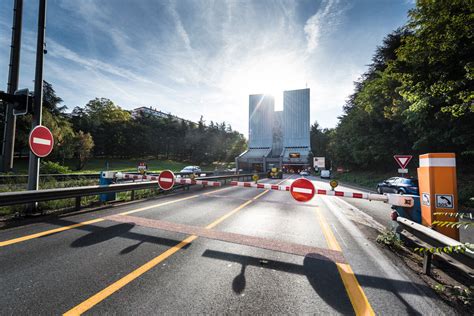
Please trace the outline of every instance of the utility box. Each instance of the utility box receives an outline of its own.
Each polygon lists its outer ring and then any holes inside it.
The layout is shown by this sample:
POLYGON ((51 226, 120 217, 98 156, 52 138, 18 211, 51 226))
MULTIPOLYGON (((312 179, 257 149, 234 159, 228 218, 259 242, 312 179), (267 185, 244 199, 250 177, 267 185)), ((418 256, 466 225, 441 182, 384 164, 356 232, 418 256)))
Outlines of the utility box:
MULTIPOLYGON (((115 172, 105 171, 101 171, 100 174, 99 181, 99 185, 103 186, 107 186, 115 182, 114 181, 115 172)), ((103 193, 99 195, 99 200, 102 202, 112 201, 116 200, 116 192, 113 192, 109 193, 103 193)))
MULTIPOLYGON (((430 153, 418 156, 420 159, 418 171, 419 188, 420 196, 422 225, 430 227, 435 220, 455 222, 457 218, 453 216, 434 215, 437 213, 456 213, 458 208, 456 168, 455 153, 430 153)), ((459 228, 452 228, 433 226, 433 229, 443 234, 456 240, 459 240, 459 228)))

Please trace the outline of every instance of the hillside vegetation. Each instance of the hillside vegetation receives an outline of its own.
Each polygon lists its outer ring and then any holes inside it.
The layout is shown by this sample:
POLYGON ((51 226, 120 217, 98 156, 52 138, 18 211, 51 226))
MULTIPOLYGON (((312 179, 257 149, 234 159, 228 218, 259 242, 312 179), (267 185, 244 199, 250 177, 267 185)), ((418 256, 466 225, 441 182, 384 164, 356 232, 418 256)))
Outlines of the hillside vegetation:
POLYGON ((312 126, 311 135, 312 150, 316 156, 326 156, 333 166, 362 172, 369 171, 384 175, 391 171, 395 174, 398 167, 393 159, 394 154, 411 154, 415 157, 408 167, 414 175, 418 164, 418 155, 430 152, 452 152, 456 154, 460 191, 464 192, 460 198, 466 204, 474 194, 472 176, 474 168, 474 7, 471 1, 429 1, 420 0, 414 9, 409 12, 408 23, 388 35, 376 50, 367 71, 355 84, 355 91, 347 100, 337 126, 332 129, 321 129, 317 122, 312 126))

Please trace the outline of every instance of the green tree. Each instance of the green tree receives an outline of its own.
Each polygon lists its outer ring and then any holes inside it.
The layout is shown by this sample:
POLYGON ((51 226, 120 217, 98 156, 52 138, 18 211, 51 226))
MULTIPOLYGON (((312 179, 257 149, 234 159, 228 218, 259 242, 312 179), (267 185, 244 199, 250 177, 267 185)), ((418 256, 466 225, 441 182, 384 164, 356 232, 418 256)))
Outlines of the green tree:
POLYGON ((74 145, 75 143, 74 152, 74 156, 78 159, 77 170, 82 170, 84 167, 87 160, 91 155, 92 150, 94 146, 94 143, 92 137, 89 133, 84 133, 83 131, 79 131, 74 138, 74 145))

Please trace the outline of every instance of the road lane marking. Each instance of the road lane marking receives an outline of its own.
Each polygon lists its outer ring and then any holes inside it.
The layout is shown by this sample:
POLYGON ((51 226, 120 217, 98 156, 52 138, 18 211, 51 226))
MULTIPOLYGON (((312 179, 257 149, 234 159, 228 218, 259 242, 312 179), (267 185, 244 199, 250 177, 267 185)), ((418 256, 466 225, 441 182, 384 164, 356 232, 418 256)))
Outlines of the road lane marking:
POLYGON ((90 309, 97 304, 131 282, 157 265, 164 260, 192 242, 198 237, 193 235, 185 239, 176 245, 172 247, 135 270, 112 284, 96 294, 92 296, 85 301, 78 305, 72 309, 62 314, 66 316, 76 315, 80 315, 90 309))
MULTIPOLYGON (((356 315, 376 315, 372 308, 352 269, 348 263, 336 263, 337 268, 356 315)), ((338 251, 342 251, 342 250, 324 216, 321 210, 315 208, 318 219, 329 248, 338 251)))
MULTIPOLYGON (((99 222, 105 220, 102 218, 100 218, 71 225, 45 231, 12 239, 4 241, 0 241, 0 247, 2 247, 21 242, 41 237, 68 230, 83 226, 88 225, 99 222)), ((118 215, 127 215, 139 212, 153 208, 159 207, 194 198, 195 198, 201 195, 194 195, 188 197, 161 203, 121 213, 118 215)), ((229 187, 203 194, 205 195, 209 194, 233 187, 229 187)), ((279 184, 289 179, 285 179, 279 182, 279 184)), ((265 194, 267 192, 265 191, 261 195, 265 194)))
MULTIPOLYGON (((68 230, 83 226, 88 225, 99 222, 104 221, 104 218, 100 218, 86 221, 71 225, 45 231, 29 235, 8 240, 4 241, 0 241, 0 247, 1 247, 21 242, 41 237, 68 230)), ((187 197, 183 198, 165 202, 148 206, 133 210, 120 213, 117 215, 128 215, 134 213, 143 211, 154 208, 160 207, 182 201, 198 197, 200 195, 194 195, 187 197)))
POLYGON ((127 223, 150 228, 188 235, 195 235, 200 237, 259 248, 279 252, 297 255, 297 256, 308 257, 336 262, 345 263, 347 262, 341 252, 336 251, 326 248, 321 248, 302 244, 283 241, 248 235, 229 232, 197 226, 175 223, 163 220, 150 219, 142 217, 123 215, 112 215, 105 218, 119 223, 127 223))
MULTIPOLYGON (((133 271, 89 298, 63 314, 65 316, 80 315, 88 310, 128 284, 148 271, 199 237, 195 235, 191 235, 176 245, 172 247, 133 271)), ((252 203, 257 198, 264 194, 260 194, 255 197, 242 204, 225 215, 206 226, 206 229, 210 229, 214 227, 243 208, 252 203)))
POLYGON ((187 197, 169 201, 150 206, 144 207, 137 209, 120 213, 118 214, 121 215, 127 215, 143 211, 153 208, 158 207, 164 206, 178 202, 184 201, 189 199, 193 199, 194 198, 199 197, 199 195, 193 195, 188 197, 187 197))
POLYGON ((65 226, 50 230, 37 233, 25 236, 12 239, 5 241, 0 241, 0 247, 1 247, 21 242, 28 240, 37 238, 52 234, 63 231, 75 228, 86 225, 88 225, 99 222, 104 221, 103 217, 98 219, 96 219, 83 222, 67 226, 65 226))

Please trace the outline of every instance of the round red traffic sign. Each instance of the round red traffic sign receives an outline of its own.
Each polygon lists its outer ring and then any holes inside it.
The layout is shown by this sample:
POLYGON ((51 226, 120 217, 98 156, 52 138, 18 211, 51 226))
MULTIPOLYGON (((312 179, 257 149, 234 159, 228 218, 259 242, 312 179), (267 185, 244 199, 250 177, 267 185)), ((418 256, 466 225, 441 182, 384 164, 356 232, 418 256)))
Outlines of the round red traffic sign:
POLYGON ((41 125, 38 125, 32 130, 29 136, 29 146, 32 152, 38 157, 44 157, 48 156, 51 152, 53 148, 54 143, 54 139, 52 134, 50 130, 46 127, 41 125))
POLYGON ((294 199, 300 202, 306 202, 310 200, 314 197, 315 193, 315 189, 313 183, 309 180, 305 178, 301 178, 296 180, 291 184, 290 188, 290 192, 294 199))
POLYGON ((162 171, 159 175, 158 180, 159 187, 164 190, 168 190, 172 188, 175 183, 175 177, 173 172, 168 170, 164 170, 166 171, 162 171))

